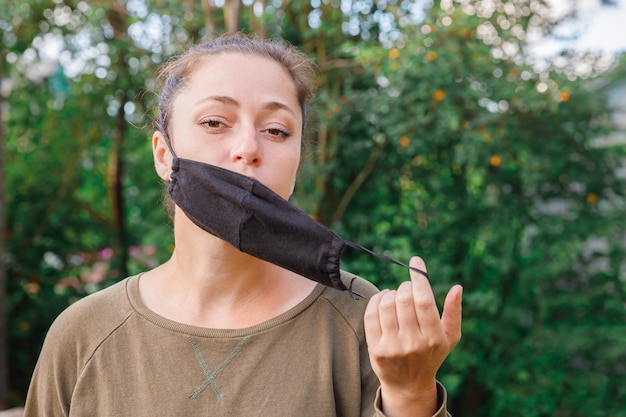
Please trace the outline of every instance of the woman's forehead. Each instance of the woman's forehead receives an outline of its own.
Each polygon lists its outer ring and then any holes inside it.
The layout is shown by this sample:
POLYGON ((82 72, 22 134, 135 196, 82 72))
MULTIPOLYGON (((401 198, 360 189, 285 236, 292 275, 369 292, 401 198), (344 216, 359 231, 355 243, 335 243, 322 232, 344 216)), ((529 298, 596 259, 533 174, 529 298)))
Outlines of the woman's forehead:
POLYGON ((240 84, 249 84, 261 78, 269 81, 281 83, 288 79, 295 92, 295 83, 288 71, 282 64, 271 58, 257 55, 231 52, 212 55, 202 57, 190 72, 188 78, 194 80, 200 80, 221 77, 222 79, 229 78, 234 79, 240 84))
POLYGON ((274 102, 284 102, 287 106, 296 107, 292 110, 300 112, 297 92, 295 83, 286 69, 279 63, 269 58, 253 55, 245 55, 237 53, 223 54, 203 58, 189 74, 185 90, 180 93, 179 101, 190 100, 213 96, 224 97, 231 97, 237 101, 260 100, 274 102))

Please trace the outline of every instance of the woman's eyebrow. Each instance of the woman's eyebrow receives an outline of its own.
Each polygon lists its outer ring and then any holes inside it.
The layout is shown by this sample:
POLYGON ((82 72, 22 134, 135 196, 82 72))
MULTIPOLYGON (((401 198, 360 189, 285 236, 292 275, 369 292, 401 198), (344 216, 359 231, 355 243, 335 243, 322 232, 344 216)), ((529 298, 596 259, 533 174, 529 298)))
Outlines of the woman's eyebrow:
MULTIPOLYGON (((239 101, 229 96, 217 95, 215 96, 211 96, 205 97, 197 101, 195 105, 200 105, 208 102, 215 101, 223 104, 235 106, 240 106, 239 101)), ((288 105, 278 101, 270 101, 263 105, 264 109, 272 111, 277 110, 285 110, 297 118, 297 113, 288 105)))
POLYGON ((213 101, 216 101, 224 104, 236 106, 239 106, 240 104, 237 100, 231 97, 227 96, 209 96, 201 99, 196 102, 196 105, 198 105, 213 101))
POLYGON ((268 110, 284 110, 288 112, 294 116, 295 117, 297 117, 297 113, 289 106, 283 103, 275 101, 270 101, 272 102, 267 102, 263 107, 268 110))

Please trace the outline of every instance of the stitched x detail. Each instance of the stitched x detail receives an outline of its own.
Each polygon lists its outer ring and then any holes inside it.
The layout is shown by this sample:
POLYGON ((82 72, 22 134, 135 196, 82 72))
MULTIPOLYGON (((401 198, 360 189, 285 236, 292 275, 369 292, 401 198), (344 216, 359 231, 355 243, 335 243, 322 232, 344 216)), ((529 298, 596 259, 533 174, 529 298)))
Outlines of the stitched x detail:
POLYGON ((250 336, 244 337, 236 347, 231 352, 225 360, 220 364, 216 370, 212 372, 208 366, 204 358, 196 341, 192 336, 187 336, 194 350, 196 356, 207 378, 204 382, 197 387, 189 394, 189 398, 196 399, 210 384, 218 399, 224 398, 217 384, 216 378, 228 365, 240 351, 247 342, 250 336))

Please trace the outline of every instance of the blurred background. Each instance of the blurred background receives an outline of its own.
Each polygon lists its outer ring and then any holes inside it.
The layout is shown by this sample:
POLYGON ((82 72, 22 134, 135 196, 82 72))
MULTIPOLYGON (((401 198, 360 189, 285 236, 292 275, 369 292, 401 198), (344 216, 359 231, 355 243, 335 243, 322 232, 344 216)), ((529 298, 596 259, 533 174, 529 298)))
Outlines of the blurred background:
MULTIPOLYGON (((171 224, 161 204, 163 188, 153 169, 149 142, 157 67, 190 43, 235 29, 289 41, 308 54, 320 68, 320 92, 310 109, 310 130, 294 202, 343 237, 407 262, 413 253, 425 257, 438 300, 456 282, 465 287, 463 338, 438 374, 449 393, 449 408, 455 416, 626 416, 626 84, 626 4, 619 0, 0 0, 0 237, 0 409, 22 406, 43 338, 52 321, 69 303, 166 260, 172 249, 171 224)), ((341 266, 386 289, 408 278, 405 270, 347 250, 341 266)))

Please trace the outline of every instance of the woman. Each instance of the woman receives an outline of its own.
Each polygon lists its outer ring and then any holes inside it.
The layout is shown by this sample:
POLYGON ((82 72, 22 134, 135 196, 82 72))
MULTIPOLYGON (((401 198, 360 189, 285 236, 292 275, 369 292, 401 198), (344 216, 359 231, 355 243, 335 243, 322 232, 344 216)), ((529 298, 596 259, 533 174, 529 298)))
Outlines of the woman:
MULTIPOLYGON (((320 284, 297 273, 240 251, 228 242, 206 231, 194 215, 176 205, 174 209, 175 248, 170 259, 159 267, 123 281, 71 305, 55 322, 48 333, 30 388, 26 406, 26 416, 196 416, 446 416, 445 392, 435 379, 438 368, 460 338, 462 288, 455 286, 450 290, 440 319, 429 283, 423 275, 411 270, 411 280, 401 284, 397 291, 378 291, 364 280, 355 279, 352 290, 369 297, 369 301, 320 284)), ((213 165, 257 180, 286 200, 292 194, 301 153, 306 101, 314 95, 314 68, 304 55, 287 46, 241 35, 228 35, 194 47, 164 67, 161 74, 163 82, 157 127, 152 139, 155 168, 162 180, 172 182, 182 163, 201 168, 213 165)), ((424 262, 415 256, 410 265, 425 271, 424 262)), ((198 183, 194 192, 187 193, 192 206, 195 200, 198 183)))

